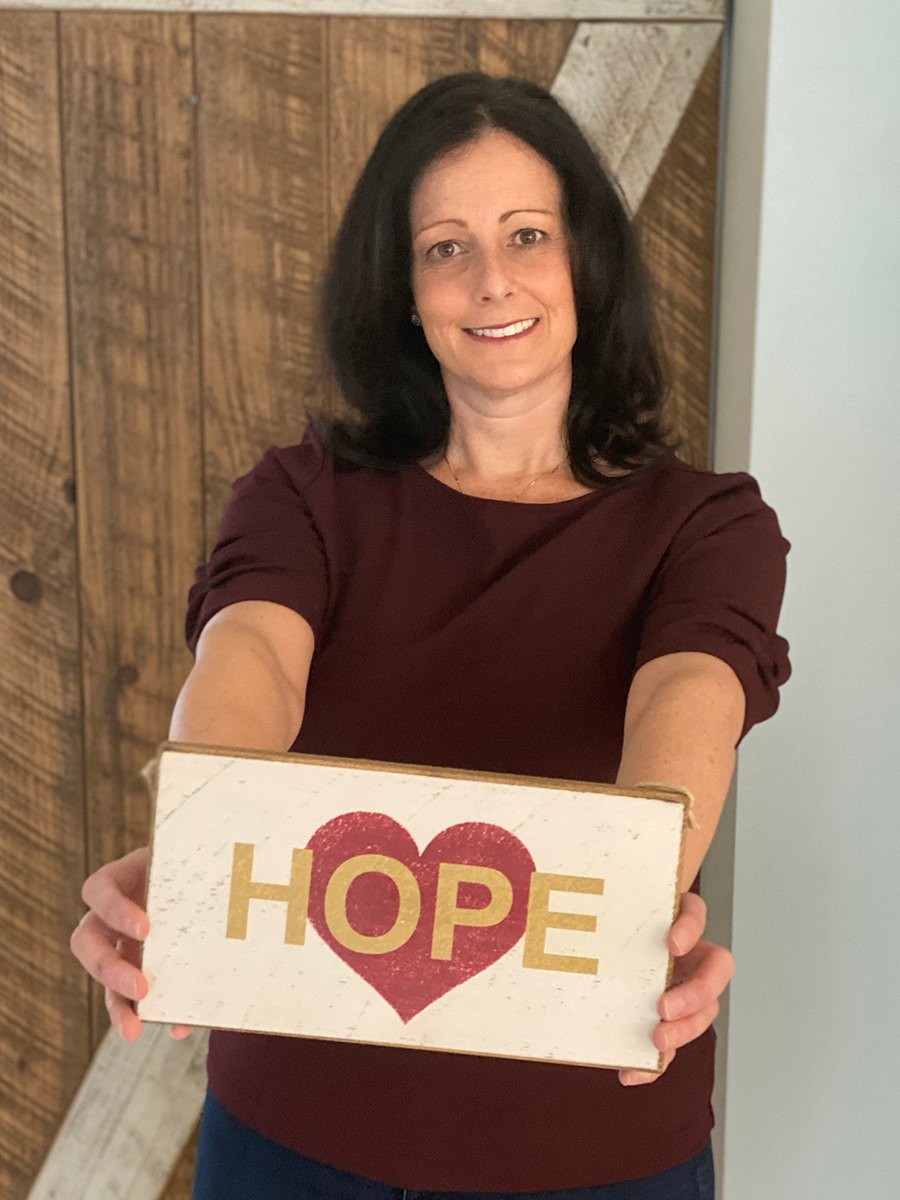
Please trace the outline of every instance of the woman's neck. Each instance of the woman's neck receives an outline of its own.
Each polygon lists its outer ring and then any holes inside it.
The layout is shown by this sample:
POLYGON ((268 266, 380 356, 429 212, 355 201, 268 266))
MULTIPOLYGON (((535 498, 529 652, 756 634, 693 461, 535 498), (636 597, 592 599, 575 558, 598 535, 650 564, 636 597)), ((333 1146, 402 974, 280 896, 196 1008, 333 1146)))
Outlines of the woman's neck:
POLYGON ((528 503, 543 503, 572 498, 587 491, 571 474, 565 440, 565 407, 551 401, 531 406, 508 404, 503 412, 501 406, 468 404, 451 396, 451 422, 446 452, 421 465, 441 482, 471 496, 528 503))
POLYGON ((565 423, 568 395, 554 388, 535 400, 523 394, 496 399, 454 393, 457 389, 448 389, 451 417, 446 456, 454 470, 488 481, 515 481, 524 476, 534 476, 567 466, 565 423))

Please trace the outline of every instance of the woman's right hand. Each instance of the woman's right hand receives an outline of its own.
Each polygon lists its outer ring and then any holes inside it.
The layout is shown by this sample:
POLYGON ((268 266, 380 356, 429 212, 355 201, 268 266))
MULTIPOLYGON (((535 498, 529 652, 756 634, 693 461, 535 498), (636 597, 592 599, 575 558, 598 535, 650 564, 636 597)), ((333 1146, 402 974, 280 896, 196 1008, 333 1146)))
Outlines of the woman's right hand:
MULTIPOLYGON (((149 918, 143 907, 146 891, 149 861, 149 847, 142 847, 96 870, 85 882, 81 896, 89 908, 70 938, 70 949, 86 971, 104 987, 106 1007, 112 1023, 126 1042, 134 1042, 141 1034, 144 1025, 134 1010, 133 1002, 145 998, 149 984, 139 967, 140 945, 149 932, 149 918)), ((173 1037, 182 1038, 190 1033, 191 1026, 172 1026, 173 1037)))

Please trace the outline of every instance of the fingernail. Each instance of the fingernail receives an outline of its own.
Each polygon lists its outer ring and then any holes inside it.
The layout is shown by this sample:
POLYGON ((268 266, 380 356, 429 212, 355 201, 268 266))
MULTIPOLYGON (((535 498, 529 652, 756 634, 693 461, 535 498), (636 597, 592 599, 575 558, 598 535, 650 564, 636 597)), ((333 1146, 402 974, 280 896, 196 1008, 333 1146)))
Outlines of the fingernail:
POLYGON ((676 956, 681 955, 684 951, 685 945, 683 937, 678 934, 673 934, 671 937, 671 944, 673 951, 676 956))

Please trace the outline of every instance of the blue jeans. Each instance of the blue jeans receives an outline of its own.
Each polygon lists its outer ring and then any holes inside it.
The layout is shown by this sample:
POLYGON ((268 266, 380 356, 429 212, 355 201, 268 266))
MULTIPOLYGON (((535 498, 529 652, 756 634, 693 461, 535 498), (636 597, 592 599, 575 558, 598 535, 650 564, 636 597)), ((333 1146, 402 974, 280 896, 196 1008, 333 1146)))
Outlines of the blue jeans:
POLYGON ((714 1181, 711 1145, 707 1145, 695 1158, 662 1173, 627 1182, 604 1186, 522 1194, 431 1192, 394 1187, 311 1160, 255 1132, 234 1117, 208 1092, 201 1122, 193 1200, 427 1200, 591 1200, 714 1200, 714 1181))

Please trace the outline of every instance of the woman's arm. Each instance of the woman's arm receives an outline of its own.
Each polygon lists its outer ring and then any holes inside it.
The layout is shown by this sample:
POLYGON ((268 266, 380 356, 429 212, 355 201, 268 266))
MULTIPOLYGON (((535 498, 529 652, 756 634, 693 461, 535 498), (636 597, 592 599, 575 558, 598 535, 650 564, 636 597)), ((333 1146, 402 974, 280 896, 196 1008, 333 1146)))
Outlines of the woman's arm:
POLYGON ((688 830, 679 891, 685 892, 695 878, 715 832, 734 769, 736 745, 743 726, 745 702, 743 689, 734 671, 723 661, 709 654, 680 652, 655 658, 639 669, 632 682, 626 708, 623 750, 616 784, 625 787, 649 782, 664 783, 685 787, 694 797, 693 813, 699 828, 688 830))
MULTIPOLYGON (((208 621, 198 642, 196 661, 176 701, 169 733, 173 741, 232 748, 286 752, 295 740, 303 718, 307 682, 315 639, 310 625, 293 610, 270 602, 248 601, 228 606, 208 621)), ((135 1041, 143 1027, 131 1004, 147 995, 147 980, 138 967, 140 941, 147 937, 150 922, 144 909, 149 852, 145 846, 96 870, 86 881, 81 894, 89 909, 71 937, 70 948, 89 974, 104 986, 107 1010, 125 1040, 135 1041)), ((189 1027, 175 1026, 176 1037, 186 1035, 189 1027)))
MULTIPOLYGON (((707 909, 702 899, 687 892, 711 843, 724 804, 735 764, 735 747, 743 727, 745 698, 739 679, 725 662, 708 654, 680 652, 655 658, 641 667, 634 677, 627 702, 623 751, 616 783, 625 787, 650 782, 673 784, 686 788, 694 796, 694 816, 700 828, 689 829, 679 885, 682 894, 682 911, 669 932, 669 948, 676 960, 675 982, 659 1002, 660 1022, 653 1034, 654 1043, 663 1053, 663 1071, 670 1064, 678 1048, 704 1033, 719 1013, 719 998, 734 973, 734 959, 728 950, 702 939, 707 909)), ((651 1083, 659 1075, 631 1070, 618 1073, 623 1084, 651 1083)))
POLYGON ((303 719, 307 681, 314 647, 314 635, 307 621, 291 609, 265 601, 248 601, 232 604, 212 617, 202 631, 196 650, 196 661, 176 701, 170 727, 171 741, 287 753, 297 736, 303 719))

